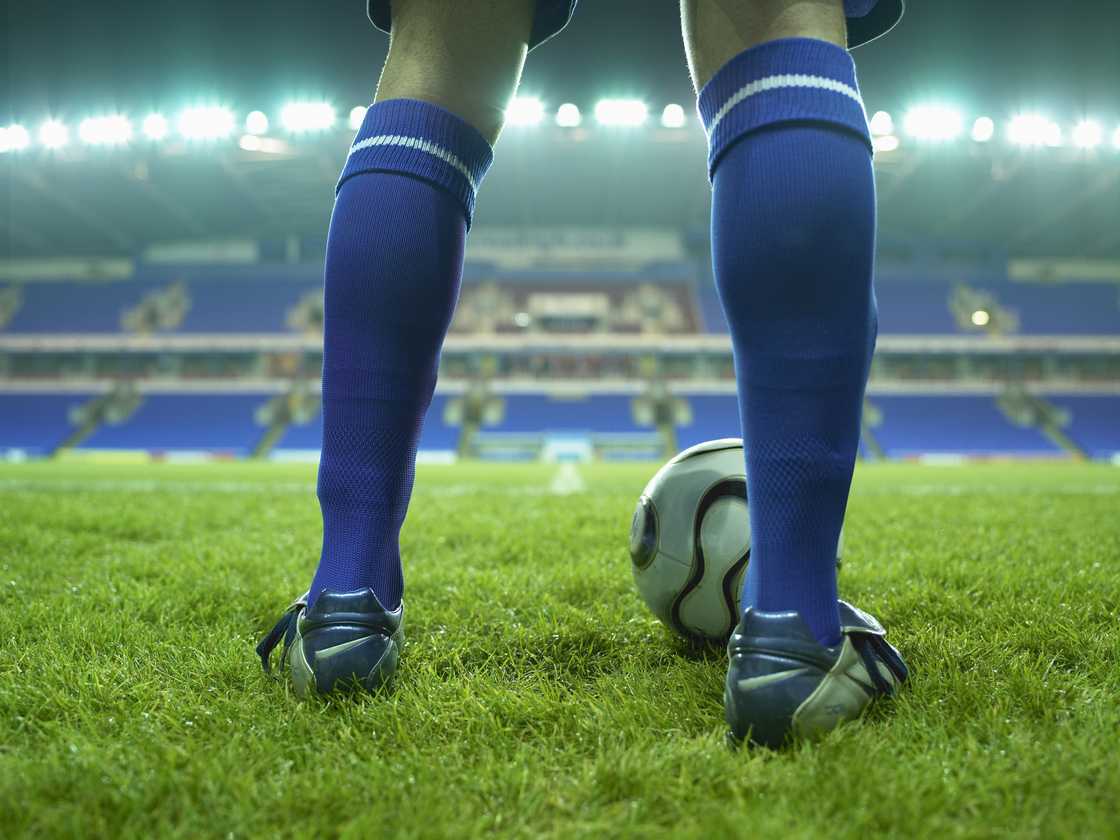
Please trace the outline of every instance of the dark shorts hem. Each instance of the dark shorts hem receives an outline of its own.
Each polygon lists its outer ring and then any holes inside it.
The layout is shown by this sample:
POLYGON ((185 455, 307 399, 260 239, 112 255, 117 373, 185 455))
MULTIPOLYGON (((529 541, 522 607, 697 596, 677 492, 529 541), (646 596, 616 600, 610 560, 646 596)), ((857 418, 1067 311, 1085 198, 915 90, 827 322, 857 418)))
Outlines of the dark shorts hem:
MULTIPOLYGON (((566 26, 575 10, 577 0, 537 0, 533 26, 528 49, 532 49, 557 34, 566 26)), ((368 0, 368 16, 376 28, 388 33, 391 27, 391 0, 368 0)))
MULTIPOLYGON (((851 17, 847 19, 848 27, 849 48, 855 48, 883 35, 897 24, 904 12, 904 0, 879 0, 871 12, 860 18, 851 17)), ((537 0, 533 27, 529 44, 530 50, 556 35, 568 24, 575 10, 577 0, 537 0)), ((376 28, 388 33, 391 27, 391 0, 368 0, 368 16, 376 28)))
POLYGON ((885 34, 897 24, 904 12, 904 0, 879 0, 875 7, 865 17, 847 19, 849 49, 857 47, 885 34))

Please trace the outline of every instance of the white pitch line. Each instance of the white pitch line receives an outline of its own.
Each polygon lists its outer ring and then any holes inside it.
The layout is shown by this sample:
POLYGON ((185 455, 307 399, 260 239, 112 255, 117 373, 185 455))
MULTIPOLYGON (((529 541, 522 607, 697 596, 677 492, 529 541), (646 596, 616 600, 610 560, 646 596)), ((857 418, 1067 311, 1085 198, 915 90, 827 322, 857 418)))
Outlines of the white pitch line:
MULTIPOLYGON (((117 479, 65 480, 0 478, 0 493, 20 491, 71 493, 134 492, 203 493, 207 492, 231 494, 257 492, 314 495, 316 487, 315 482, 281 481, 207 481, 172 479, 117 479)), ((855 496, 903 495, 916 496, 1006 495, 1011 496, 1065 496, 1086 495, 1107 496, 1120 494, 1120 484, 1085 484, 1057 486, 1009 486, 997 484, 906 484, 897 486, 857 487, 852 490, 855 496)), ((450 497, 480 495, 518 496, 565 495, 586 492, 587 484, 575 464, 565 463, 559 467, 548 486, 521 484, 491 484, 471 482, 425 486, 422 482, 416 489, 416 496, 450 497)))
POLYGON ((180 493, 189 492, 240 493, 263 491, 294 494, 315 493, 315 483, 293 482, 195 481, 171 479, 165 480, 131 479, 110 480, 100 479, 89 480, 11 479, 0 479, 0 491, 17 490, 76 493, 87 492, 169 492, 180 493))
POLYGON ((567 462, 560 465, 549 486, 549 492, 554 495, 569 495, 583 492, 588 488, 575 463, 567 462))
POLYGON ((923 496, 1001 495, 1018 496, 1114 495, 1120 493, 1120 484, 1068 485, 1052 487, 1043 485, 1036 487, 1025 486, 949 484, 918 484, 914 485, 882 486, 871 488, 854 488, 851 495, 863 496, 898 495, 923 496))
MULTIPOLYGON (((232 481, 198 481, 174 479, 156 480, 145 479, 93 480, 0 479, 0 493, 12 491, 24 491, 54 493, 118 493, 122 492, 143 493, 210 493, 229 494, 252 493, 276 493, 315 496, 316 484, 312 482, 232 481)), ((483 495, 514 496, 537 496, 554 493, 551 489, 539 485, 462 483, 427 486, 421 484, 416 488, 415 497, 453 497, 483 495)))

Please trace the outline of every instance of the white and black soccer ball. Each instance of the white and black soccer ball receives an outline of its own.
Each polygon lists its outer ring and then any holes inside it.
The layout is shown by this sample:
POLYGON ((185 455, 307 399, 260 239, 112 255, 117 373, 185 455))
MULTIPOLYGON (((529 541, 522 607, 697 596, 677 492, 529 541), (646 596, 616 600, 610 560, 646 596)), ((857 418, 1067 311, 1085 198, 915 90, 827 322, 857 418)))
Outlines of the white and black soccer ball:
POLYGON ((739 598, 750 555, 750 531, 742 439, 729 438, 701 443, 683 451, 658 470, 643 491, 633 517, 630 538, 632 569, 639 593, 656 617, 683 638, 694 643, 725 643, 739 620, 739 598))

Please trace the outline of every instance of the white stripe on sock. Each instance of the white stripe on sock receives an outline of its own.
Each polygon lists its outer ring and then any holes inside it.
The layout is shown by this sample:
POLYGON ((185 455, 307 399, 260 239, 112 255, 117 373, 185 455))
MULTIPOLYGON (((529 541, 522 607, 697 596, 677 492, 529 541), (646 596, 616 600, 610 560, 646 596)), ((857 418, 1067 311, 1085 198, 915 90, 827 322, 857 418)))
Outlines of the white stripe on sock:
POLYGON ((477 191, 478 185, 465 164, 458 157, 448 150, 423 138, 397 135, 377 135, 358 142, 351 147, 349 155, 353 155, 357 151, 375 146, 397 146, 416 149, 431 155, 443 161, 458 171, 468 182, 473 192, 477 191))
POLYGON ((713 133, 720 122, 730 110, 748 98, 763 92, 783 88, 795 88, 804 87, 835 92, 849 97, 858 103, 863 111, 863 102, 859 92, 856 88, 839 81, 825 77, 802 74, 782 74, 762 78, 745 85, 729 98, 719 110, 708 128, 709 135, 713 133))

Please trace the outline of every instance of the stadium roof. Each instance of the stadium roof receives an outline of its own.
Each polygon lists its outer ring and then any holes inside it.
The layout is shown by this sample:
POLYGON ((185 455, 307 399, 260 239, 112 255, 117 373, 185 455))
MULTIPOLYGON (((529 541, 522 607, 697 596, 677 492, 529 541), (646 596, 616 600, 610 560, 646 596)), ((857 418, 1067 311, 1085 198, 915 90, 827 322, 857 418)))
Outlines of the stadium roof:
MULTIPOLYGON (((0 124, 85 103, 94 109, 126 108, 138 112, 159 103, 169 108, 201 93, 224 93, 235 103, 269 110, 288 95, 334 95, 341 102, 368 102, 389 41, 364 22, 365 0, 322 2, 271 0, 267 3, 231 3, 226 0, 118 0, 112 3, 81 3, 68 0, 7 3, 2 25, 5 59, 0 68, 0 124)), ((1067 105, 1075 112, 1093 113, 1116 105, 1116 82, 1120 77, 1120 52, 1116 48, 1116 32, 1120 30, 1120 3, 1098 0, 1065 7, 1050 0, 916 0, 891 35, 859 50, 856 59, 867 99, 900 110, 911 98, 948 97, 971 105, 1007 103, 1010 109, 1067 105)), ((676 1, 584 0, 564 34, 531 54, 523 79, 523 89, 582 103, 613 95, 636 95, 652 100, 687 102, 691 92, 682 52, 676 1)))
MULTIPOLYGON (((369 98, 387 40, 362 23, 363 5, 273 0, 266 7, 213 1, 127 0, 107 5, 41 0, 9 7, 4 21, 6 54, 0 120, 0 248, 6 256, 134 254, 152 242, 238 237, 300 237, 313 246, 324 238, 334 185, 349 139, 348 110, 369 98)), ((1077 14, 1063 14, 1042 0, 997 3, 947 0, 911 4, 906 20, 891 36, 857 51, 861 82, 871 110, 886 108, 895 115, 876 142, 883 242, 1020 255, 1120 257, 1120 109, 1115 96, 1120 60, 1114 41, 1120 22, 1120 3, 1080 3, 1077 14)), ((667 225, 702 233, 709 215, 703 139, 695 119, 673 3, 584 2, 567 32, 532 55, 521 87, 526 98, 512 121, 527 124, 508 127, 478 206, 479 224, 667 225), (625 123, 643 118, 622 96, 648 104, 648 116, 639 128, 597 126, 598 105, 613 101, 600 115, 625 123)))
MULTIPOLYGON (((232 136, 222 141, 194 142, 172 136, 158 143, 135 137, 127 148, 86 144, 75 138, 59 151, 34 147, 0 155, 0 178, 8 197, 0 208, 0 234, 9 257, 132 254, 155 242, 201 239, 300 237, 313 255, 324 239, 336 181, 351 133, 344 125, 318 135, 232 136)), ((1107 141, 1097 148, 1014 146, 1000 137, 982 144, 965 136, 949 143, 909 139, 900 126, 900 148, 877 153, 881 231, 884 243, 906 242, 908 247, 959 250, 965 254, 1120 258, 1120 150, 1107 141)), ((655 116, 638 128, 602 127, 559 128, 552 124, 508 128, 499 145, 497 161, 480 196, 476 223, 490 225, 671 226, 700 235, 707 224, 709 198, 703 134, 690 110, 684 128, 662 128, 655 116)))

